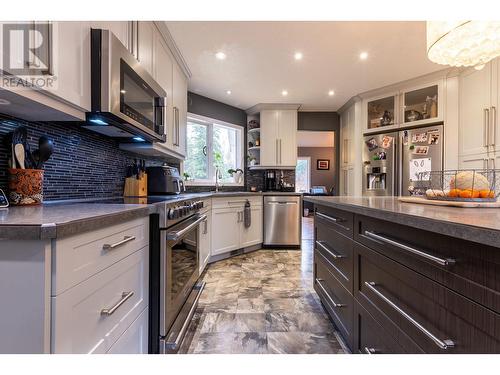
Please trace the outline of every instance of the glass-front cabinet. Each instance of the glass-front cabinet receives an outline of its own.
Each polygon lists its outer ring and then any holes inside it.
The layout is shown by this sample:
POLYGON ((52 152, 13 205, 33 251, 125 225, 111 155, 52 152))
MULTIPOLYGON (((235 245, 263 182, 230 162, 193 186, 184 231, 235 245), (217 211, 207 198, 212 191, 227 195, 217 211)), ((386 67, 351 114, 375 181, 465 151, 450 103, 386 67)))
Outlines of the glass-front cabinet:
POLYGON ((425 84, 408 88, 406 87, 396 92, 388 92, 375 97, 370 97, 365 99, 363 108, 366 125, 364 132, 365 134, 382 132, 384 131, 435 123, 443 121, 443 105, 444 101, 442 93, 443 89, 443 81, 436 81, 425 84))
POLYGON ((386 96, 387 97, 375 98, 367 102, 367 129, 373 129, 395 125, 397 122, 396 117, 397 99, 396 95, 386 96))
POLYGON ((410 124, 418 121, 422 123, 438 121, 442 118, 439 103, 439 84, 435 84, 429 86, 418 88, 411 90, 402 92, 400 96, 402 100, 402 109, 403 111, 401 121, 402 124, 410 124))

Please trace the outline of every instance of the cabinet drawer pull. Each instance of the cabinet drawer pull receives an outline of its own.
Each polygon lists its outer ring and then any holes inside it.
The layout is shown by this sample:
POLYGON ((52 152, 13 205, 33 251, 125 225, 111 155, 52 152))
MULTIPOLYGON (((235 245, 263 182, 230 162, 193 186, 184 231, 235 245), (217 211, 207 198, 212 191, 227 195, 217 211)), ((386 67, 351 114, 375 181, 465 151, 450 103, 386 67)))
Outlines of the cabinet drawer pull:
POLYGON ((364 347, 364 352, 367 354, 372 355, 370 354, 374 354, 376 353, 376 349, 367 347, 364 347))
POLYGON ((345 258, 345 256, 338 254, 333 253, 328 246, 325 245, 325 241, 318 241, 317 239, 316 244, 329 254, 332 258, 336 259, 345 258))
POLYGON ((136 239, 136 237, 134 236, 125 236, 124 239, 116 243, 112 244, 104 244, 102 248, 104 249, 102 250, 112 250, 118 247, 136 239))
POLYGON ((454 342, 450 339, 442 340, 438 338, 403 310, 399 307, 383 294, 375 288, 375 282, 364 282, 365 285, 379 297, 391 307, 395 310, 406 319, 414 326, 424 334, 430 339, 441 349, 445 350, 451 348, 455 346, 454 342))
POLYGON ((334 223, 339 223, 345 221, 344 219, 338 218, 328 215, 318 212, 316 212, 316 215, 321 218, 325 219, 334 223))
POLYGON ((336 303, 330 296, 326 289, 323 287, 322 282, 325 280, 317 278, 316 277, 316 281, 318 285, 322 290, 325 294, 331 303, 333 308, 340 308, 345 306, 345 304, 336 303))
POLYGON ((101 310, 101 315, 109 316, 111 315, 121 306, 129 299, 134 295, 134 291, 130 291, 128 292, 124 292, 122 293, 122 297, 114 306, 110 308, 106 308, 101 310))
POLYGON ((437 257, 414 248, 404 244, 398 242, 381 235, 375 233, 370 231, 364 231, 365 236, 371 239, 395 246, 403 250, 414 254, 424 258, 432 261, 440 265, 444 266, 453 265, 456 261, 453 259, 446 259, 437 257))

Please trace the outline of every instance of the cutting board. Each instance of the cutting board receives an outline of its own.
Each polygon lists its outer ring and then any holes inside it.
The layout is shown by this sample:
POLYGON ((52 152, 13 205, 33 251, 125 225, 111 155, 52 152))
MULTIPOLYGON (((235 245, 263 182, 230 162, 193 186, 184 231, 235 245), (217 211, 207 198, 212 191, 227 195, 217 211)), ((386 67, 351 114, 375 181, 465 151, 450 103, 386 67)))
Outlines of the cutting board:
POLYGON ((500 208, 500 201, 494 202, 471 202, 449 201, 431 200, 423 198, 417 197, 399 197, 398 199, 400 202, 409 203, 423 204, 441 206, 446 206, 466 208, 500 208))

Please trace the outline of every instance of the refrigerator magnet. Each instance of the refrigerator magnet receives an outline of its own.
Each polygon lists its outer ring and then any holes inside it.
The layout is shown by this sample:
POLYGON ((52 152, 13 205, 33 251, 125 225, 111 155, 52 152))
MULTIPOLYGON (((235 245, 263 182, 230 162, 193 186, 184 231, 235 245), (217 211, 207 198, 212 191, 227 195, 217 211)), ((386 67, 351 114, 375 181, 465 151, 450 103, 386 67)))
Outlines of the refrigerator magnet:
POLYGON ((431 145, 436 145, 439 143, 440 133, 436 131, 434 132, 428 132, 428 144, 431 145))
POLYGON ((390 148, 392 144, 393 140, 393 137, 385 135, 382 139, 382 143, 381 147, 385 149, 390 148))
POLYGON ((415 143, 422 143, 427 142, 428 136, 427 137, 427 132, 422 132, 424 133, 414 133, 412 136, 412 142, 415 143))
POLYGON ((374 139, 376 138, 370 138, 369 140, 365 141, 365 143, 370 151, 372 151, 378 148, 378 145, 376 140, 374 139))
POLYGON ((427 155, 428 153, 429 147, 427 146, 416 146, 414 150, 413 149, 413 154, 418 155, 427 155))

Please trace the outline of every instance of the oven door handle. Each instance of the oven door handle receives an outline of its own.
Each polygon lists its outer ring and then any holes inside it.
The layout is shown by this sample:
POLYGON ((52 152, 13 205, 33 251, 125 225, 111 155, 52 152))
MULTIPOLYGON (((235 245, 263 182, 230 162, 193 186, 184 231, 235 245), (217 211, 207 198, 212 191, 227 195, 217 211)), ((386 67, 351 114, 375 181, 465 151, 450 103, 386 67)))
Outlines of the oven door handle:
POLYGON ((176 231, 172 231, 167 233, 167 240, 170 240, 175 241, 182 237, 185 234, 197 226, 203 221, 207 218, 207 215, 204 215, 200 216, 196 216, 193 220, 195 221, 189 220, 189 222, 185 227, 181 229, 176 231))

